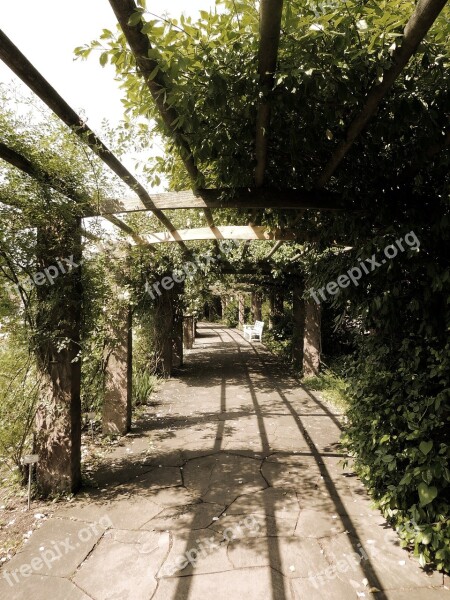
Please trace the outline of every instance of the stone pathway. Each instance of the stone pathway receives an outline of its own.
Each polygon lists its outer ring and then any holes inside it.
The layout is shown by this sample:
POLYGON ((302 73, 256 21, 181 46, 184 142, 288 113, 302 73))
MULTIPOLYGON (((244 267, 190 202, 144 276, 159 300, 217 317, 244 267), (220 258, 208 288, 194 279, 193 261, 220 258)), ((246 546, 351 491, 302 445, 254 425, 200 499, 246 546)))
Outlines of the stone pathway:
POLYGON ((400 549, 397 538, 371 504, 362 485, 349 468, 341 469, 340 424, 336 411, 297 383, 261 344, 248 344, 238 331, 203 324, 193 350, 188 352, 182 375, 165 383, 156 398, 152 418, 133 431, 126 444, 109 455, 110 464, 94 475, 100 487, 82 495, 73 505, 58 512, 34 533, 27 545, 0 571, 0 598, 7 600, 297 600, 346 600, 356 598, 374 598, 378 600, 450 600, 449 581, 440 574, 426 575, 406 551, 400 549))

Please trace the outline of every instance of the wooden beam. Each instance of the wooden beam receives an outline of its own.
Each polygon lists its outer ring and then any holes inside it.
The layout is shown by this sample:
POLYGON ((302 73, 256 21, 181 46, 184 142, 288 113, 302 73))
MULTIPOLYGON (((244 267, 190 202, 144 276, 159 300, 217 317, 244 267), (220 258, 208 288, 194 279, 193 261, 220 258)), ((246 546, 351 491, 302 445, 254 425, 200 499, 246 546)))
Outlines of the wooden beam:
POLYGON ((347 130, 344 140, 339 144, 316 182, 316 187, 320 188, 326 185, 353 144, 377 110, 382 100, 389 91, 397 78, 426 35, 436 19, 446 4, 448 0, 419 0, 413 14, 405 27, 401 45, 394 50, 391 61, 392 65, 384 72, 381 82, 374 84, 367 95, 364 105, 360 112, 355 116, 347 130))
POLYGON ((147 210, 151 210, 163 225, 170 231, 177 229, 166 216, 154 206, 148 193, 145 189, 86 124, 80 117, 65 101, 0 29, 0 59, 83 141, 87 144, 96 155, 137 194, 140 200, 147 210))
POLYGON ((263 226, 218 226, 220 227, 208 228, 209 227, 179 230, 172 232, 161 232, 143 235, 147 244, 155 244, 180 241, 211 240, 224 240, 228 239, 237 240, 284 240, 286 241, 297 240, 297 234, 294 230, 274 231, 269 231, 263 226))
POLYGON ((269 99, 274 83, 274 75, 276 67, 282 16, 283 0, 260 0, 260 42, 258 64, 260 99, 257 115, 255 151, 256 155, 255 183, 257 187, 263 185, 266 166, 267 162, 268 132, 270 121, 270 104, 269 99))
MULTIPOLYGON (((56 176, 50 174, 13 149, 0 141, 0 158, 28 175, 37 181, 47 185, 59 193, 74 201, 75 203, 80 205, 80 217, 83 213, 83 208, 87 202, 86 197, 74 190, 62 180, 56 176)), ((112 215, 105 215, 104 218, 126 233, 131 236, 135 243, 141 244, 145 243, 141 237, 130 227, 120 219, 112 215)))
MULTIPOLYGON (((152 196, 153 205, 162 210, 195 209, 250 209, 305 209, 338 211, 347 209, 340 195, 326 191, 295 189, 286 190, 245 188, 235 189, 202 189, 156 194, 152 196)), ((101 207, 101 212, 96 214, 115 214, 148 210, 140 201, 132 199, 105 200, 101 207)))
POLYGON ((280 248, 283 243, 283 241, 279 240, 281 241, 277 241, 272 248, 264 258, 266 260, 270 259, 278 250, 280 248))

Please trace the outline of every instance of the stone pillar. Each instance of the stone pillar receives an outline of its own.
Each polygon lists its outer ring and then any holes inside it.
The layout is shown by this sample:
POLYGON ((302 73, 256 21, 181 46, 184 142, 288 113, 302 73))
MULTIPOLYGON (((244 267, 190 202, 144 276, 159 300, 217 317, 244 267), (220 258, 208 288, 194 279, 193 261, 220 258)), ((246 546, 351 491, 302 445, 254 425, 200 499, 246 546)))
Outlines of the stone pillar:
POLYGON ((306 302, 305 319, 304 344, 303 369, 303 377, 309 377, 317 376, 319 374, 321 350, 321 307, 312 299, 306 302))
POLYGON ((252 314, 252 318, 255 322, 256 320, 261 321, 262 319, 262 301, 260 292, 255 291, 257 292, 252 292, 251 297, 252 314))
POLYGON ((195 334, 195 330, 194 317, 191 315, 185 315, 183 319, 183 343, 185 349, 192 349, 194 344, 195 334))
POLYGON ((105 388, 102 419, 102 429, 104 434, 123 435, 131 429, 132 403, 132 313, 128 305, 120 306, 117 314, 110 321, 109 341, 107 353, 105 360, 106 364, 104 384, 105 388))
POLYGON ((37 482, 40 492, 44 495, 56 493, 75 493, 81 485, 81 414, 80 385, 81 379, 80 338, 83 292, 81 281, 81 264, 82 260, 80 219, 66 215, 58 217, 55 210, 37 232, 37 271, 34 277, 37 297, 36 327, 34 344, 41 387, 41 393, 36 415, 35 451, 39 456, 37 467, 37 482))
POLYGON ((295 369, 301 370, 303 365, 304 340, 305 318, 305 302, 302 297, 304 290, 303 282, 298 281, 294 284, 293 293, 293 333, 292 356, 293 364, 295 369))
POLYGON ((154 308, 154 316, 153 337, 155 368, 157 373, 166 378, 171 376, 173 364, 173 338, 174 314, 173 295, 170 290, 163 289, 161 295, 156 297, 154 308))
POLYGON ((239 294, 238 295, 238 321, 239 327, 242 331, 244 329, 245 317, 244 311, 245 309, 245 299, 244 295, 241 293, 239 294))
POLYGON ((273 329, 276 325, 281 316, 284 314, 284 297, 282 292, 280 288, 276 287, 271 290, 269 297, 270 310, 269 319, 269 329, 273 329))
POLYGON ((184 285, 174 287, 173 302, 174 300, 173 319, 172 342, 172 358, 173 368, 181 367, 183 363, 183 315, 181 301, 181 296, 184 290, 184 285))

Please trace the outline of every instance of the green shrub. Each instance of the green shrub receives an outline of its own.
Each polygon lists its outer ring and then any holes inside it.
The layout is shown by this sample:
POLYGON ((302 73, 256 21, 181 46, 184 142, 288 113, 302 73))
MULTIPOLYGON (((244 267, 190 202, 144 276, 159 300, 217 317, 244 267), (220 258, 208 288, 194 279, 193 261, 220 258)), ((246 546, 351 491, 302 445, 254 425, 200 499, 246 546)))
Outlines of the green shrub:
POLYGON ((234 328, 238 326, 239 320, 239 309, 237 300, 233 300, 228 302, 224 311, 223 317, 223 321, 226 326, 234 328))
POLYGON ((396 347, 383 346, 377 336, 366 340, 358 355, 351 373, 349 425, 344 441, 356 460, 356 469, 385 516, 399 532, 403 545, 412 548, 422 566, 430 565, 448 572, 450 568, 450 465, 450 412, 448 378, 450 371, 450 344, 441 345, 437 339, 410 334, 396 347))
POLYGON ((2 342, 0 348, 0 462, 13 472, 22 471, 22 466, 21 462, 23 455, 32 450, 32 432, 39 395, 39 386, 33 361, 25 348, 21 345, 20 340, 10 339, 2 342))

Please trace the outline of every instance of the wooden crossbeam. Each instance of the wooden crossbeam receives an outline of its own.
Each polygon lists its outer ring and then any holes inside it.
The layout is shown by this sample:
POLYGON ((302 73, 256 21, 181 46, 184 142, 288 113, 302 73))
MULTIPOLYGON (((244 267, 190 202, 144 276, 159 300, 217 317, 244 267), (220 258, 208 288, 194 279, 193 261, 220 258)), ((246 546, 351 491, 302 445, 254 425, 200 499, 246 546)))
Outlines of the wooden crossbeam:
MULTIPOLYGON (((148 192, 124 166, 69 105, 65 101, 2 31, 0 29, 0 59, 83 141, 87 144, 96 155, 137 194, 141 202, 147 210, 151 210, 163 225, 169 230, 177 229, 166 216, 154 206, 148 192)), ((183 246, 184 250, 188 252, 187 247, 183 246)))
MULTIPOLYGON (((309 191, 301 189, 279 190, 263 188, 259 189, 239 188, 235 189, 203 189, 155 194, 151 197, 153 204, 161 210, 194 209, 251 209, 306 209, 339 211, 347 208, 340 195, 326 191, 309 191)), ((132 199, 118 199, 114 200, 107 200, 102 204, 100 214, 114 214, 148 210, 140 201, 132 199)))
POLYGON ((174 232, 161 232, 144 235, 142 236, 145 240, 147 244, 155 244, 175 242, 181 240, 185 241, 208 240, 280 240, 288 241, 297 240, 298 236, 305 240, 305 234, 298 234, 292 230, 283 230, 269 231, 263 226, 218 226, 220 227, 209 228, 209 227, 178 230, 174 232))
POLYGON ((380 83, 375 83, 368 93, 362 109, 353 119, 348 128, 344 139, 335 149, 330 159, 317 180, 316 187, 320 188, 326 185, 345 156, 377 110, 382 100, 386 95, 426 35, 436 19, 446 4, 448 0, 419 0, 414 11, 405 28, 401 44, 392 54, 392 65, 384 72, 380 83))

